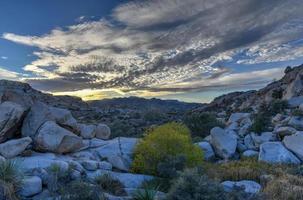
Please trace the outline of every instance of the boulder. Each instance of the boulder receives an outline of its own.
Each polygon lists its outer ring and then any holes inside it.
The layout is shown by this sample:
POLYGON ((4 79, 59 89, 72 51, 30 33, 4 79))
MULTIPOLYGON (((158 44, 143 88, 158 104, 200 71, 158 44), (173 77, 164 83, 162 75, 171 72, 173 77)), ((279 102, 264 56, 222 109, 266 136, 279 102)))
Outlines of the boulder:
POLYGON ((291 164, 300 164, 300 160, 292 153, 283 146, 281 142, 268 142, 261 144, 260 148, 259 157, 259 161, 262 161, 270 163, 275 163, 282 164, 280 163, 291 164))
POLYGON ((248 118, 250 117, 250 113, 235 113, 231 114, 231 115, 228 121, 228 124, 230 124, 234 122, 240 123, 243 119, 248 118))
POLYGON ((298 130, 303 130, 303 118, 302 118, 298 116, 292 116, 288 122, 288 125, 293 127, 298 130))
POLYGON ((31 145, 32 139, 29 137, 24 137, 24 138, 12 140, 10 140, 4 143, 0 144, 0 154, 6 158, 13 158, 20 154, 27 148, 30 143, 31 145))
POLYGON ((111 172, 112 168, 112 164, 108 162, 104 161, 100 162, 99 163, 99 169, 108 170, 110 170, 111 172))
POLYGON ((266 142, 275 141, 276 141, 276 139, 275 135, 271 132, 264 132, 259 135, 258 135, 254 133, 251 134, 251 137, 253 141, 255 147, 256 146, 258 149, 260 145, 266 142))
POLYGON ((274 133, 280 138, 284 138, 285 136, 294 134, 298 131, 295 128, 286 126, 286 127, 284 126, 282 127, 278 127, 278 128, 274 130, 274 133))
POLYGON ((98 124, 96 130, 96 138, 103 139, 109 139, 110 135, 111 135, 111 131, 109 127, 107 125, 103 124, 98 124))
POLYGON ((22 120, 26 110, 20 105, 15 103, 6 101, 0 104, 0 143, 5 141, 10 138, 11 138, 15 135, 22 124, 22 120))
POLYGON ((98 170, 94 172, 88 172, 87 175, 88 180, 93 182, 94 181, 96 177, 101 176, 105 174, 108 174, 115 179, 119 180, 126 188, 138 188, 142 187, 142 183, 145 181, 149 181, 153 179, 154 178, 153 176, 138 174, 125 173, 115 172, 104 170, 98 170))
POLYGON ((20 195, 24 197, 30 197, 35 195, 41 192, 42 192, 42 180, 37 176, 32 176, 30 177, 26 177, 23 181, 22 187, 20 191, 20 195))
POLYGON ((237 140, 234 136, 227 133, 222 129, 218 127, 214 127, 216 128, 211 129, 211 141, 212 147, 213 147, 216 154, 217 155, 222 158, 227 159, 232 157, 235 153, 237 145, 237 140))
POLYGON ((197 143, 198 146, 203 150, 204 154, 204 159, 206 160, 210 160, 214 158, 215 156, 215 155, 214 151, 212 147, 208 142, 205 141, 197 143))
POLYGON ((91 160, 84 160, 86 161, 81 161, 82 166, 87 170, 92 171, 94 171, 98 169, 99 167, 99 162, 91 160))
POLYGON ((79 125, 80 133, 81 137, 85 139, 91 139, 95 137, 96 133, 96 127, 95 125, 91 125, 81 124, 79 125))
POLYGON ((303 161, 303 132, 298 132, 295 134, 290 136, 286 136, 283 140, 283 145, 284 143, 285 147, 291 151, 298 157, 303 161))
POLYGON ((258 149, 255 145, 252 137, 252 134, 247 134, 249 135, 246 135, 244 139, 244 143, 247 149, 253 150, 257 150, 258 149))
POLYGON ((65 153, 72 152, 78 150, 83 146, 82 139, 71 132, 59 126, 54 122, 50 121, 46 121, 39 129, 37 135, 34 139, 35 143, 35 148, 42 151, 52 152, 59 153, 65 153))
MULTIPOLYGON (((295 108, 299 106, 303 103, 303 96, 299 96, 297 97, 293 97, 288 100, 288 104, 291 108, 295 108)), ((300 81, 301 83, 301 80, 300 81)))
POLYGON ((228 192, 232 192, 234 189, 239 188, 243 188, 246 193, 255 194, 260 192, 262 188, 261 185, 254 181, 248 180, 243 180, 241 181, 225 181, 220 184, 222 184, 225 191, 228 192))
POLYGON ((259 152, 257 151, 251 150, 247 150, 243 152, 242 156, 247 157, 251 157, 258 156, 259 152))
POLYGON ((69 164, 65 161, 61 160, 57 160, 52 154, 48 154, 47 153, 39 155, 34 155, 30 157, 17 157, 17 160, 21 167, 21 170, 26 173, 32 173, 33 170, 41 168, 42 169, 47 169, 53 165, 56 165, 60 167, 62 171, 67 171, 69 167, 69 164))
POLYGON ((52 107, 50 107, 45 104, 41 102, 37 102, 31 107, 30 111, 25 118, 24 121, 22 128, 22 135, 25 136, 35 137, 35 136, 40 128, 45 122, 50 121, 56 122, 56 123, 65 128, 67 128, 74 131, 78 130, 78 125, 76 121, 73 117, 69 110, 52 107))
POLYGON ((132 160, 132 156, 134 148, 138 141, 138 139, 134 138, 128 138, 121 137, 110 140, 109 140, 107 144, 97 148, 93 149, 92 150, 92 151, 97 153, 102 159, 108 159, 106 160, 114 166, 112 167, 119 169, 119 170, 128 171, 130 167, 132 160))

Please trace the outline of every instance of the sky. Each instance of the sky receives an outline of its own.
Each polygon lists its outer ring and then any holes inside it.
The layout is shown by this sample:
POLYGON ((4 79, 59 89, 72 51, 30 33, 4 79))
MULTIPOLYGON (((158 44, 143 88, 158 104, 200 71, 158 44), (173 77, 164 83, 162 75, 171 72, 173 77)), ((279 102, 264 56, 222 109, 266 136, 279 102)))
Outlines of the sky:
POLYGON ((75 95, 87 100, 118 97, 138 96, 148 98, 176 99, 189 102, 210 102, 214 97, 233 91, 243 91, 260 88, 274 80, 281 78, 285 67, 303 64, 303 0, 149 0, 42 0, 0 0, 0 79, 6 79, 27 82, 37 89, 57 95, 75 95))

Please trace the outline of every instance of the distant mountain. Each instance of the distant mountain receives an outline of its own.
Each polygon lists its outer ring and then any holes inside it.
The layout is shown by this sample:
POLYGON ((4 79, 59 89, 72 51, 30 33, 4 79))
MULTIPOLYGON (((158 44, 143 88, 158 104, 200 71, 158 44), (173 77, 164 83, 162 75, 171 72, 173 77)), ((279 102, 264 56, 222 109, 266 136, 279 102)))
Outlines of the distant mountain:
POLYGON ((121 109, 142 110, 146 110, 155 109, 160 110, 164 112, 173 111, 177 111, 179 112, 194 109, 203 105, 204 104, 196 103, 188 103, 175 100, 163 100, 154 98, 150 99, 141 98, 137 97, 129 97, 125 98, 118 98, 108 99, 89 101, 88 104, 94 107, 96 107, 106 109, 121 109))

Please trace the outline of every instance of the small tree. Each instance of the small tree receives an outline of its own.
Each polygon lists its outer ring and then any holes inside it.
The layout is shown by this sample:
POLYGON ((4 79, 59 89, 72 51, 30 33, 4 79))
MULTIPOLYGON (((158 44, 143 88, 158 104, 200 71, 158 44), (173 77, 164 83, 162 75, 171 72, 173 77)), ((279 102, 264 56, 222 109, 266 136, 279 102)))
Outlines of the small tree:
POLYGON ((186 162, 186 166, 191 167, 195 166, 203 162, 203 154, 201 149, 197 146, 193 145, 190 135, 190 131, 185 125, 178 123, 173 122, 162 125, 148 131, 146 135, 138 144, 135 149, 134 154, 134 159, 132 169, 135 172, 142 173, 158 175, 157 170, 158 164, 165 161, 168 156, 173 156, 184 155, 186 162))

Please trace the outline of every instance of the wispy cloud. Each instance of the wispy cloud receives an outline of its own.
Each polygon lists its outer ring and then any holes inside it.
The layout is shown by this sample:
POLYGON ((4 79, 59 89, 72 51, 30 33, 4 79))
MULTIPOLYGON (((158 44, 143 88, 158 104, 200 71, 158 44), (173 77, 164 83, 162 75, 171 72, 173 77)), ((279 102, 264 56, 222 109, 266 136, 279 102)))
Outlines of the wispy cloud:
POLYGON ((273 76, 280 76, 281 69, 272 69, 268 71, 260 71, 252 72, 254 76, 239 74, 217 64, 226 61, 233 61, 244 64, 251 64, 281 61, 294 59, 302 57, 303 46, 301 42, 303 31, 302 24, 303 16, 302 12, 303 4, 301 0, 267 0, 243 0, 186 0, 153 0, 151 1, 133 1, 121 5, 114 9, 110 20, 86 21, 84 17, 80 17, 76 25, 55 29, 45 35, 37 36, 24 36, 11 33, 3 33, 3 38, 14 42, 40 48, 33 54, 38 58, 23 69, 36 75, 27 81, 39 87, 49 91, 59 92, 87 90, 89 88, 102 91, 108 89, 147 95, 156 92, 183 92, 207 88, 224 87, 245 84, 253 85, 263 83, 273 76), (241 53, 244 57, 236 58, 241 53))
POLYGON ((5 56, 1 56, 1 59, 6 60, 9 58, 5 56))
POLYGON ((17 80, 23 76, 18 73, 11 71, 5 69, 0 67, 0 79, 15 80, 17 80))

